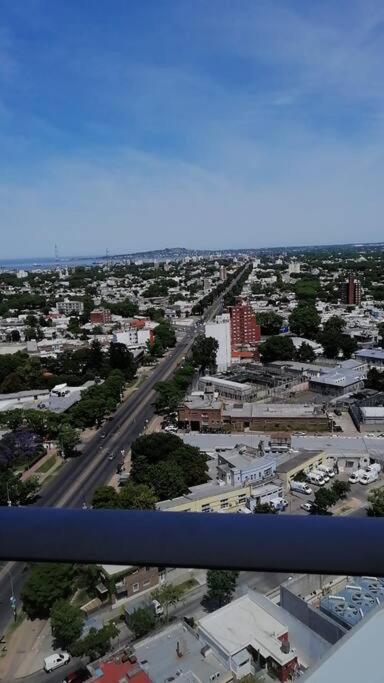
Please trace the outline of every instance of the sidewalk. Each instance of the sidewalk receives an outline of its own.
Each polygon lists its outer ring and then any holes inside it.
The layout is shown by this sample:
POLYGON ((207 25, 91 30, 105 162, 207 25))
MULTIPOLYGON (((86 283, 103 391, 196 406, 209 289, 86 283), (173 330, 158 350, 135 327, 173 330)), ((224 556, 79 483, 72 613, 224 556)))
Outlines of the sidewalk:
POLYGON ((53 653, 50 623, 46 621, 36 620, 32 621, 25 619, 19 627, 13 632, 8 641, 8 645, 7 654, 0 661, 0 679, 10 681, 36 672, 42 669, 43 663, 43 659, 48 655, 53 653))

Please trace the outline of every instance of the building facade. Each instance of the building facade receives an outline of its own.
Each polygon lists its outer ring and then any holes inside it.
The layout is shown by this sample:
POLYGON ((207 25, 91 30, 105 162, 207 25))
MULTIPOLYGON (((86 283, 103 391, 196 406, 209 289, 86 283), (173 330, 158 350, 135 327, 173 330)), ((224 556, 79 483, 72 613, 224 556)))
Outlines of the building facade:
POLYGON ((95 309, 90 312, 90 322, 93 324, 98 324, 103 325, 111 322, 111 313, 109 309, 99 308, 101 309, 95 309))
POLYGON ((207 322, 205 325, 205 337, 213 337, 218 343, 218 347, 216 359, 217 369, 220 372, 225 372, 229 367, 231 363, 231 335, 230 314, 223 314, 218 316, 217 315, 213 322, 207 322))
POLYGON ((60 312, 66 315, 70 315, 72 313, 79 315, 83 313, 84 309, 84 305, 82 301, 70 301, 67 300, 56 303, 56 309, 60 312))
POLYGON ((359 281, 355 277, 352 273, 350 273, 347 281, 342 283, 340 287, 340 294, 341 302, 346 305, 359 305, 361 302, 361 285, 359 281))
POLYGON ((257 324, 256 317, 249 303, 243 299, 239 299, 235 306, 230 307, 231 335, 232 355, 244 346, 256 347, 261 338, 260 331, 260 326, 257 324))

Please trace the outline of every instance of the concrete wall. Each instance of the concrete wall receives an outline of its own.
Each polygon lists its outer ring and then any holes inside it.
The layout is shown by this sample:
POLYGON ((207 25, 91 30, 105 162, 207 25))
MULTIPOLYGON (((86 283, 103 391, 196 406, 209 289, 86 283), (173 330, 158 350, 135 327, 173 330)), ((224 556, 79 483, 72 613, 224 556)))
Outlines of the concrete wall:
MULTIPOLYGON (((306 602, 301 596, 292 591, 287 583, 280 586, 280 606, 312 630, 330 643, 335 644, 348 631, 317 609, 306 602)), ((313 581, 318 586, 308 586, 314 590, 318 589, 319 585, 319 576, 308 576, 304 578, 310 582, 313 581)), ((307 595, 311 593, 311 589, 307 592, 304 585, 302 587, 303 591, 302 595, 307 595)))

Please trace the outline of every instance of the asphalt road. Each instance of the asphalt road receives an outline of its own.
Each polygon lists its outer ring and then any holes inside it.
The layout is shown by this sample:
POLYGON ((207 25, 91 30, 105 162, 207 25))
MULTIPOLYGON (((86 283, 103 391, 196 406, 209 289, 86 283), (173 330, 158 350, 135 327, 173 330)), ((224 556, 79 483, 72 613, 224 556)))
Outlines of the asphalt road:
MULTIPOLYGON (((265 594, 279 587, 281 583, 288 579, 289 575, 281 573, 269 573, 241 572, 237 582, 237 587, 235 597, 239 597, 245 593, 250 588, 265 594)), ((194 615, 198 618, 202 616, 204 611, 201 605, 201 601, 206 591, 206 586, 204 585, 197 588, 187 595, 183 601, 175 607, 170 609, 169 615, 172 621, 181 619, 185 616, 190 616, 194 615)), ((70 672, 75 670, 80 663, 80 659, 74 659, 68 665, 48 674, 43 671, 39 671, 32 675, 21 679, 26 683, 61 683, 66 675, 70 672)), ((148 604, 148 597, 143 597, 142 601, 138 602, 135 601, 135 608, 141 604, 148 604)), ((122 639, 118 641, 120 647, 130 642, 122 639)))
MULTIPOLYGON (((82 507, 83 503, 89 503, 95 488, 109 480, 116 469, 118 459, 108 460, 108 454, 113 451, 118 453, 123 449, 128 450, 133 442, 143 431, 147 421, 154 415, 155 383, 169 378, 192 346, 194 338, 201 330, 193 326, 168 354, 161 361, 145 382, 119 407, 112 419, 105 424, 86 446, 81 456, 67 461, 53 480, 43 489, 36 505, 47 507, 82 507)), ((10 600, 12 594, 16 599, 16 605, 20 604, 20 592, 26 577, 28 566, 23 563, 8 562, 0 571, 0 635, 4 633, 13 616, 10 600)), ((221 310, 224 291, 204 313, 204 320, 210 319, 221 310)), ((244 268, 229 286, 226 291, 230 290, 236 283, 244 268)))
MULTIPOLYGON (((108 454, 112 451, 120 452, 123 447, 127 451, 135 439, 143 432, 146 421, 150 419, 154 413, 155 387, 156 383, 169 377, 192 345, 195 332, 193 328, 159 364, 145 382, 120 406, 115 415, 93 438, 87 445, 80 457, 66 461, 57 476, 44 488, 36 505, 40 506, 71 507, 81 507, 84 502, 89 502, 96 487, 106 482, 115 471, 118 459, 108 460, 108 454), (106 434, 105 438, 101 437, 102 432, 106 434)), ((10 599, 12 591, 18 602, 21 588, 25 580, 27 566, 23 563, 8 562, 0 571, 0 634, 4 632, 12 617, 10 599)))

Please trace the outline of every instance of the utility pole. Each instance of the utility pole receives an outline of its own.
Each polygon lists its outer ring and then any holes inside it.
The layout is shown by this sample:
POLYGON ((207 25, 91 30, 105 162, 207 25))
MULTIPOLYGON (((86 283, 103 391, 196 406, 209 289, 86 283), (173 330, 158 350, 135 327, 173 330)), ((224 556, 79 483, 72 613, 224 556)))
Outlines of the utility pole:
POLYGON ((11 572, 9 572, 11 591, 10 602, 14 617, 14 621, 16 621, 17 617, 17 613, 16 598, 14 592, 13 580, 11 572))

